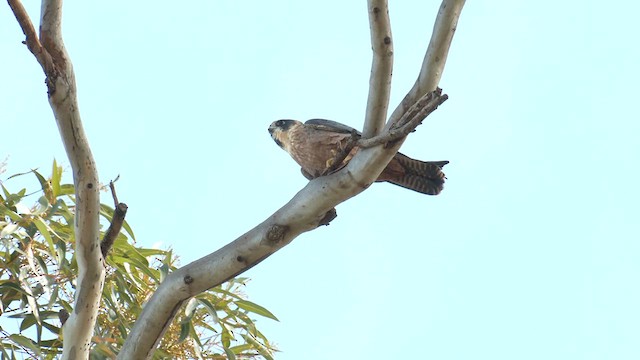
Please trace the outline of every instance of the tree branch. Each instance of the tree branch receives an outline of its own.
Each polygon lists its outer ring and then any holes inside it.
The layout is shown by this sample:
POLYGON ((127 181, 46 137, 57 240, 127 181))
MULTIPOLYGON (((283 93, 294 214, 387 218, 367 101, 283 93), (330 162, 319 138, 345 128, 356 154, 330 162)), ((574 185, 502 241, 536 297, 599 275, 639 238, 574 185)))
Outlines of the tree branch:
POLYGON ((117 175, 115 179, 110 181, 109 186, 109 187, 111 191, 112 197, 114 201, 114 207, 117 207, 119 203, 118 198, 116 192, 115 186, 115 182, 119 179, 120 175, 117 175))
POLYGON ((343 162, 346 158, 351 152, 355 146, 357 146, 361 138, 361 134, 354 130, 353 130, 350 137, 347 141, 342 148, 341 147, 330 162, 331 165, 324 170, 320 176, 325 176, 334 172, 342 167, 343 167, 343 162))
POLYGON ((63 327, 64 344, 63 351, 63 359, 84 359, 88 358, 104 280, 103 258, 99 249, 99 193, 97 169, 83 128, 78 108, 74 71, 63 42, 61 31, 62 0, 43 0, 41 8, 40 33, 38 38, 24 8, 18 0, 8 0, 11 7, 26 37, 27 46, 41 65, 47 78, 48 96, 73 173, 76 202, 75 233, 76 243, 76 257, 78 265, 78 273, 74 309, 63 327))
MULTIPOLYGON (((420 73, 414 85, 391 115, 385 126, 385 130, 390 130, 416 102, 426 94, 436 89, 442 75, 451 43, 457 26, 457 22, 465 2, 464 0, 443 0, 436 18, 430 42, 424 58, 420 73)), ((373 147, 361 150, 352 158, 347 166, 340 172, 348 172, 352 174, 354 181, 360 183, 366 187, 382 172, 388 163, 398 150, 404 141, 403 137, 386 147, 373 147)))
POLYGON ((360 148, 368 148, 383 144, 388 147, 390 143, 395 142, 405 137, 416 129, 428 115, 434 111, 443 103, 448 99, 448 95, 442 95, 442 89, 438 88, 434 91, 426 94, 405 112, 403 116, 386 132, 370 138, 362 138, 361 135, 354 130, 347 142, 339 150, 331 160, 331 165, 325 169, 320 176, 324 176, 334 172, 343 166, 343 162, 346 158, 356 146, 360 148))
POLYGON ((364 139, 360 139, 357 144, 361 148, 368 148, 383 144, 386 146, 405 137, 416 129, 428 115, 434 111, 449 98, 445 93, 443 96, 441 88, 435 90, 426 94, 407 111, 388 131, 372 138, 364 139))
POLYGON ((428 93, 435 90, 439 83, 443 72, 450 47, 465 0, 443 0, 440 7, 434 26, 431 39, 423 61, 419 75, 414 85, 391 115, 387 127, 399 120, 406 111, 423 96, 428 93))
POLYGON ((113 245, 117 236, 120 232, 123 225, 126 214, 128 207, 125 203, 119 203, 116 207, 110 224, 100 244, 101 252, 103 257, 106 257, 109 251, 113 245))
MULTIPOLYGON (((327 212, 340 203, 358 194, 368 187, 378 176, 396 153, 402 142, 398 141, 386 148, 379 146, 360 150, 351 160, 347 166, 338 172, 317 178, 311 181, 286 204, 262 223, 222 248, 171 273, 149 300, 136 322, 117 358, 120 359, 147 359, 152 357, 155 348, 179 307, 185 300, 203 291, 216 286, 254 266, 275 252, 288 244, 301 233, 317 228, 327 212)), ((436 79, 433 87, 412 98, 408 94, 405 99, 413 100, 406 108, 399 111, 396 120, 400 119, 407 109, 428 92, 434 91, 442 71, 451 40, 450 36, 441 46, 430 46, 426 57, 439 56, 438 67, 428 68, 423 65, 419 82, 421 88, 425 88, 436 79)), ((440 43, 441 33, 448 33, 452 36, 458 16, 464 1, 451 1, 445 0, 438 15, 431 44, 440 43), (456 7, 455 16, 450 16, 450 10, 446 9, 452 2, 456 7)), ((371 115, 368 111, 367 120, 370 129, 375 128, 371 115)), ((391 128, 391 119, 385 127, 391 128)), ((377 95, 369 98, 383 98, 377 95)))
POLYGON ((125 203, 119 203, 116 193, 115 188, 114 182, 117 181, 117 177, 115 181, 110 181, 110 184, 109 184, 114 202, 115 207, 113 216, 110 224, 100 244, 101 251, 103 258, 106 257, 110 249, 113 245, 117 236, 120 232, 123 225, 126 214, 128 207, 125 203))
POLYGON ((35 57, 38 62, 42 67, 45 73, 45 74, 52 73, 54 69, 54 64, 51 56, 41 44, 31 20, 20 0, 8 0, 8 3, 17 21, 25 35, 26 39, 23 43, 26 44, 28 49, 35 57))
POLYGON ((383 129, 386 119, 390 94, 393 65, 393 49, 390 20, 388 10, 388 4, 386 0, 368 0, 368 10, 372 50, 373 51, 371 71, 369 85, 369 91, 362 135, 354 133, 342 149, 336 154, 331 165, 320 175, 323 176, 332 173, 343 166, 343 161, 357 144, 360 137, 368 138, 376 136, 383 129))
POLYGON ((384 126, 386 120, 391 86, 391 82, 393 66, 393 48, 390 21, 388 11, 388 5, 386 0, 368 0, 368 7, 371 41, 373 53, 372 64, 369 86, 369 92, 363 129, 363 137, 368 138, 379 134, 384 126))

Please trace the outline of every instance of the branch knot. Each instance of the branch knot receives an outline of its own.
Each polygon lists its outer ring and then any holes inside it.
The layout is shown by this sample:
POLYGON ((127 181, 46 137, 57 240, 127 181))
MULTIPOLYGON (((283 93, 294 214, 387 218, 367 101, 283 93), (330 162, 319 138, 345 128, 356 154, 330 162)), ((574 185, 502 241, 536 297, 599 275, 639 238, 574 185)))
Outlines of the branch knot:
POLYGON ((289 228, 289 227, 285 225, 281 225, 276 224, 272 225, 271 225, 267 231, 266 238, 266 242, 270 245, 274 245, 281 241, 284 237, 289 228))

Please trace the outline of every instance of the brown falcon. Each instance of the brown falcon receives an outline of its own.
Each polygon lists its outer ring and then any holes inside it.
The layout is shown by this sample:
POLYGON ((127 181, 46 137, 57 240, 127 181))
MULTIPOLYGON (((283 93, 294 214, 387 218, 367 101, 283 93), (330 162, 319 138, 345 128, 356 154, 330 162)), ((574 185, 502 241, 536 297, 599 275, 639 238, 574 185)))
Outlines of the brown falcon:
MULTIPOLYGON (((309 180, 325 173, 335 159, 340 150, 344 149, 351 137, 355 135, 359 138, 361 134, 351 127, 334 121, 321 119, 313 119, 303 123, 296 120, 277 120, 270 125, 268 130, 275 142, 288 153, 301 167, 302 172, 309 180)), ((445 176, 441 169, 449 161, 424 162, 410 158, 398 152, 375 181, 379 182, 386 181, 425 194, 436 195, 442 192, 445 176)), ((356 145, 347 156, 338 168, 345 166, 358 150, 356 145)))

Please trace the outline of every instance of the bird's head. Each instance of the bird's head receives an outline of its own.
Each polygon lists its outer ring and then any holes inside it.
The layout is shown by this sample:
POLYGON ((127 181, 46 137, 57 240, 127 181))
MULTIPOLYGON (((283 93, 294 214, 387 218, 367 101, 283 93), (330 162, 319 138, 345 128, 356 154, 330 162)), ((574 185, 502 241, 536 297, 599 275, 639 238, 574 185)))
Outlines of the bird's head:
POLYGON ((271 136, 276 143, 282 148, 288 151, 288 146, 290 142, 289 134, 288 133, 293 127, 298 126, 303 124, 299 121, 295 120, 288 120, 284 119, 275 121, 269 126, 268 130, 271 136))

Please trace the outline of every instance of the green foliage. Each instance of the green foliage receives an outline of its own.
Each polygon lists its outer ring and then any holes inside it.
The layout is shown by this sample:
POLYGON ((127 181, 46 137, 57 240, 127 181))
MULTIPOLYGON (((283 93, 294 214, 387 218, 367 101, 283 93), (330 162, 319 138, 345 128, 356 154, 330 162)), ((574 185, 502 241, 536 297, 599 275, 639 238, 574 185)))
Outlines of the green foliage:
MULTIPOLYGON (((1 183, 0 208, 0 320, 5 319, 4 328, 0 326, 0 359, 22 357, 54 359, 61 353, 63 342, 59 317, 61 310, 72 312, 77 265, 74 253, 74 185, 61 183, 63 169, 54 162, 51 177, 45 178, 36 170, 11 176, 7 180, 18 177, 36 176, 41 189, 29 194, 25 188, 13 193, 1 183), (30 208, 24 205, 27 201, 35 203, 30 208)), ((197 358, 210 359, 262 358, 271 359, 275 349, 256 327, 251 315, 255 314, 277 320, 273 314, 261 306, 245 299, 242 293, 248 279, 236 278, 191 299, 185 304, 164 336, 155 355, 157 359, 197 358)), ((126 221, 106 260, 106 276, 101 307, 93 338, 92 359, 110 359, 116 356, 142 309, 142 305, 153 293, 167 274, 175 269, 177 259, 171 251, 139 247, 135 245, 135 235, 126 221)), ((112 207, 102 204, 100 214, 106 226, 115 212, 112 207)))

